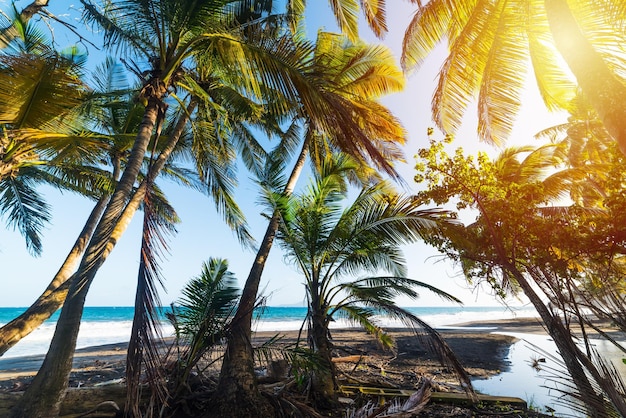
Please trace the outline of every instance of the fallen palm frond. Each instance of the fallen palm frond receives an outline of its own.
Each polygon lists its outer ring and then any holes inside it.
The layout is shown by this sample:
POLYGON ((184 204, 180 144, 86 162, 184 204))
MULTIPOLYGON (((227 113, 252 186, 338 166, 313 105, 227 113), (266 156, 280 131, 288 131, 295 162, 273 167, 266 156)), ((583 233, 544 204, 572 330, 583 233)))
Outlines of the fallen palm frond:
POLYGON ((381 418, 385 417, 406 418, 414 416, 423 410, 430 400, 432 391, 430 379, 423 379, 419 389, 410 395, 408 399, 402 402, 397 398, 381 406, 376 405, 370 401, 360 408, 356 409, 349 409, 346 413, 346 418, 381 418))

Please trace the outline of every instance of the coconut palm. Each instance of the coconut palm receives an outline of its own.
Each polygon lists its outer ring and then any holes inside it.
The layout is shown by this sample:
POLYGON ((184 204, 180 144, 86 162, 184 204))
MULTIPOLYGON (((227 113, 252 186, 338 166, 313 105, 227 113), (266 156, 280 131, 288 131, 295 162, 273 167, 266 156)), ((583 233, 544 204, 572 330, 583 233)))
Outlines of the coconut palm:
MULTIPOLYGON (((107 9, 108 15, 102 15, 94 5, 85 2, 86 15, 105 26, 107 30, 106 41, 121 41, 119 45, 134 51, 137 56, 143 56, 153 67, 144 83, 140 99, 145 105, 143 119, 116 190, 100 221, 70 289, 55 335, 59 345, 53 341, 50 362, 43 366, 35 385, 39 387, 25 397, 25 402, 15 412, 15 416, 54 416, 58 410, 58 400, 62 398, 71 364, 72 354, 85 296, 99 266, 103 262, 142 200, 146 188, 145 184, 134 187, 150 141, 156 128, 160 129, 164 120, 166 105, 163 100, 176 84, 185 80, 182 64, 191 60, 199 52, 215 52, 211 48, 232 46, 241 53, 241 41, 236 39, 235 33, 222 23, 231 15, 225 7, 228 2, 218 1, 207 1, 192 4, 173 2, 136 3, 131 6, 128 2, 107 9), (163 22, 164 18, 168 25, 168 31, 162 32, 163 22), (150 10, 157 10, 161 12, 156 19, 150 10), (153 31, 149 37, 145 31, 153 31), (181 20, 182 14, 188 17, 181 20), (26 401, 32 396, 33 401, 26 401)), ((163 152, 157 155, 147 178, 152 179, 158 174, 180 136, 194 106, 188 106, 176 123, 163 152)), ((247 59, 238 60, 239 56, 223 55, 229 61, 242 64, 238 67, 257 62, 258 55, 252 55, 247 59)), ((258 92, 258 85, 253 80, 245 79, 246 86, 258 92)), ((242 73, 251 74, 254 70, 248 66, 242 73)), ((247 52, 258 53, 254 49, 247 52)))
MULTIPOLYGON (((404 142, 405 132, 395 117, 377 101, 381 96, 402 89, 404 81, 401 73, 395 65, 389 50, 383 47, 349 42, 345 37, 335 34, 319 32, 313 55, 312 70, 315 74, 320 91, 327 99, 329 104, 334 102, 339 107, 333 116, 342 119, 332 126, 328 125, 321 129, 315 123, 318 114, 302 108, 296 121, 305 127, 297 159, 287 181, 274 189, 286 195, 291 194, 307 160, 311 161, 313 170, 317 170, 329 151, 339 149, 352 155, 361 162, 358 169, 362 173, 353 177, 356 181, 367 182, 376 176, 369 167, 373 165, 397 177, 389 163, 403 157, 397 146, 404 142)), ((253 311, 265 262, 269 254, 278 225, 278 213, 273 213, 245 284, 230 335, 218 386, 219 402, 224 405, 224 414, 233 412, 233 403, 243 405, 242 399, 253 396, 248 392, 255 387, 254 361, 250 337, 253 311)), ((268 166, 275 170, 275 161, 283 168, 285 159, 282 147, 269 156, 268 166)), ((271 177, 264 174, 262 182, 272 183, 271 177)))
MULTIPOLYGON (((195 188, 211 197, 217 204, 217 209, 225 212, 227 223, 233 227, 245 244, 251 240, 241 220, 243 216, 236 205, 232 194, 235 176, 235 157, 240 154, 247 167, 254 171, 264 151, 249 128, 254 125, 271 135, 280 134, 275 131, 279 124, 267 112, 258 112, 250 101, 217 80, 212 80, 213 87, 207 93, 217 105, 208 106, 204 103, 199 103, 194 122, 194 130, 181 138, 168 164, 160 175, 173 179, 182 185, 195 188), (189 170, 176 163, 195 162, 195 170, 189 170)), ((159 405, 166 405, 166 396, 174 396, 165 387, 167 380, 163 375, 162 360, 159 349, 160 343, 159 299, 157 286, 165 281, 160 272, 159 262, 167 250, 168 236, 175 233, 175 225, 178 221, 174 208, 169 205, 162 192, 155 183, 149 183, 143 205, 144 219, 134 317, 127 359, 126 383, 128 396, 126 405, 128 414, 140 416, 140 379, 143 365, 148 376, 152 395, 159 405)), ((195 353, 196 362, 202 353, 195 353)), ((189 371, 193 365, 188 363, 189 371)))
POLYGON ((438 126, 447 133, 454 133, 458 128, 469 102, 478 95, 478 132, 481 139, 498 144, 508 137, 516 114, 519 109, 529 60, 541 95, 548 109, 567 109, 576 94, 576 84, 580 87, 610 134, 626 153, 626 108, 623 104, 626 97, 626 87, 623 72, 626 63, 618 47, 624 43, 623 25, 626 19, 626 9, 623 4, 610 1, 590 3, 583 1, 551 0, 498 1, 494 2, 443 1, 435 0, 420 6, 405 32, 402 62, 405 70, 411 71, 420 67, 428 55, 439 42, 446 41, 450 51, 442 68, 432 104, 433 117, 438 126))
MULTIPOLYGON (((319 356, 325 372, 315 372, 312 377, 312 396, 318 406, 329 406, 335 395, 335 386, 329 325, 334 318, 340 316, 360 325, 389 348, 392 343, 376 322, 375 315, 386 314, 400 319, 413 329, 424 327, 443 351, 450 353, 436 332, 414 316, 394 303, 394 296, 418 297, 416 288, 426 288, 447 300, 459 302, 456 298, 430 285, 407 277, 406 264, 400 246, 437 233, 439 224, 445 221, 446 213, 438 210, 421 209, 411 198, 398 195, 386 181, 363 188, 353 201, 346 205, 347 189, 343 175, 346 170, 356 168, 346 157, 339 157, 336 161, 326 160, 314 182, 299 195, 278 200, 280 219, 278 238, 287 258, 303 273, 308 305, 309 341, 314 352, 319 356)), ((469 379, 458 363, 454 363, 464 379, 464 383, 469 384, 469 379)))
MULTIPOLYGON (((13 416, 52 416, 58 411, 59 401, 64 394, 86 294, 99 268, 123 233, 128 223, 143 200, 148 184, 154 181, 173 151, 198 103, 211 101, 206 92, 213 87, 211 75, 248 98, 277 113, 292 111, 291 103, 299 103, 306 112, 317 117, 311 119, 315 128, 324 131, 335 125, 347 125, 350 116, 342 110, 343 102, 333 101, 319 89, 307 60, 309 49, 306 44, 295 45, 290 36, 275 36, 277 31, 264 31, 251 24, 233 24, 232 17, 240 10, 257 10, 251 2, 206 0, 198 2, 150 1, 128 1, 109 3, 103 11, 90 2, 82 1, 87 21, 95 23, 104 29, 105 44, 121 50, 138 68, 136 73, 142 77, 139 100, 145 107, 140 129, 134 141, 115 191, 98 224, 69 290, 46 360, 13 416), (176 98, 181 105, 171 131, 166 137, 160 135, 169 105, 166 101, 168 97, 176 98), (136 184, 151 142, 157 144, 151 157, 153 161, 145 178, 136 184)), ((368 153, 389 169, 383 155, 370 146, 358 149, 362 155, 368 153)), ((362 137, 356 136, 356 142, 362 142, 362 137)))

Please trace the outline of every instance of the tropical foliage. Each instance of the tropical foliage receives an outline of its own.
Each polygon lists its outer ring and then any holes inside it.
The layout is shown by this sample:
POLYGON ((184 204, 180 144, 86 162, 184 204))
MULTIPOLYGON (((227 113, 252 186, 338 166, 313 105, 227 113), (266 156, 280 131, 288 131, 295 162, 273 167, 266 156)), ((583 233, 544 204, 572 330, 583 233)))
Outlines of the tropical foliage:
MULTIPOLYGON (((265 171, 258 173, 259 183, 277 193, 289 196, 293 191, 308 158, 311 163, 312 170, 317 171, 327 155, 334 150, 341 150, 351 155, 360 163, 351 174, 351 179, 356 182, 366 183, 378 176, 374 166, 396 177, 392 163, 402 157, 399 147, 405 140, 405 131, 392 113, 377 101, 384 95, 402 89, 404 80, 388 49, 359 42, 353 43, 339 35, 320 31, 314 49, 310 51, 312 58, 310 71, 314 74, 315 82, 328 103, 335 103, 341 108, 334 111, 342 120, 338 125, 319 128, 314 121, 327 111, 325 107, 316 108, 313 115, 310 108, 300 107, 294 126, 303 126, 303 132, 298 136, 300 146, 295 164, 286 180, 284 172, 291 152, 295 151, 297 142, 287 148, 282 142, 266 157, 265 171)), ((255 305, 265 261, 269 254, 278 226, 278 214, 273 212, 247 279, 237 311, 220 377, 219 390, 226 405, 243 398, 242 388, 255 387, 252 350, 247 337, 251 331, 252 312, 255 305)))
POLYGON ((622 236, 614 232, 620 221, 613 209, 623 206, 623 163, 614 146, 602 165, 569 166, 567 157, 572 138, 540 147, 508 148, 493 160, 481 153, 475 160, 458 149, 453 155, 448 155, 442 142, 431 141, 431 148, 419 150, 416 181, 426 185, 426 190, 418 194, 419 202, 443 204, 455 202, 458 210, 473 209, 479 212, 476 220, 466 226, 448 226, 445 238, 430 239, 431 244, 461 265, 470 283, 486 282, 502 297, 520 291, 533 303, 562 356, 566 369, 576 388, 571 395, 582 402, 585 412, 592 415, 599 410, 608 415, 612 409, 624 413, 623 386, 618 377, 595 353, 588 338, 589 330, 600 330, 596 318, 608 320, 622 328, 623 308, 616 300, 623 300, 623 290, 618 278, 623 276, 622 236), (602 190, 602 203, 587 207, 570 201, 567 191, 573 190, 572 198, 580 197, 580 182, 592 182, 597 190, 602 190), (578 343, 578 334, 583 334, 583 341, 578 343), (611 400, 610 406, 605 403, 604 398, 611 400))
MULTIPOLYGON (((376 36, 383 37, 387 31, 386 9, 385 0, 362 0, 358 2, 354 0, 329 0, 329 4, 335 16, 337 24, 341 32, 345 34, 351 41, 356 41, 359 37, 359 11, 363 14, 369 27, 376 36)), ((296 32, 301 29, 304 23, 306 0, 288 0, 287 5, 288 14, 291 20, 292 26, 296 32)))
POLYGON ((88 137, 81 130, 85 121, 78 118, 77 110, 87 98, 88 90, 83 75, 86 56, 74 47, 61 52, 54 50, 49 41, 42 32, 18 19, 15 25, 20 36, 13 38, 0 55, 0 76, 1 80, 0 119, 2 130, 0 141, 0 215, 5 215, 8 227, 17 228, 25 238, 28 249, 36 255, 42 252, 41 235, 42 228, 50 219, 50 209, 36 187, 45 184, 58 188, 97 197, 102 193, 107 180, 106 172, 99 170, 95 165, 106 149, 106 144, 88 137))
POLYGON ((168 397, 163 403, 157 405, 158 409, 168 404, 168 410, 173 414, 177 407, 176 402, 180 402, 192 387, 190 380, 195 369, 206 354, 210 351, 226 337, 235 310, 239 295, 239 291, 235 277, 228 269, 228 261, 221 259, 210 258, 203 266, 199 276, 190 280, 182 291, 182 297, 177 304, 173 305, 169 318, 174 327, 176 340, 174 353, 174 364, 167 377, 169 382, 168 397))
POLYGON ((478 134, 481 139, 498 144, 507 139, 520 106, 529 63, 542 98, 548 110, 563 109, 568 110, 579 86, 611 135, 620 145, 622 151, 626 152, 626 131, 624 123, 626 88, 624 77, 624 58, 618 47, 624 42, 623 25, 626 18, 625 9, 611 2, 590 4, 584 1, 542 0, 479 2, 460 0, 450 1, 437 0, 427 2, 417 10, 405 33, 402 62, 407 71, 418 69, 439 42, 447 42, 449 53, 443 64, 432 103, 433 120, 445 133, 454 134, 460 126, 463 115, 474 97, 478 96, 478 134))
POLYGON ((263 269, 275 236, 303 275, 308 302, 309 341, 321 367, 293 369, 309 373, 313 398, 320 408, 332 405, 335 397, 330 320, 340 317, 362 326, 387 346, 393 344, 374 319, 381 311, 431 336, 471 390, 468 379, 436 331, 394 303, 395 296, 416 297, 420 287, 456 302, 450 294, 408 277, 400 245, 423 239, 460 264, 471 283, 487 282, 499 297, 521 292, 534 304, 556 344, 573 387, 565 385, 572 407, 590 415, 626 414, 625 389, 614 370, 596 354, 587 333, 592 331, 620 346, 600 325, 610 324, 626 332, 624 305, 624 163, 612 139, 626 152, 626 119, 623 46, 626 9, 620 3, 553 0, 470 2, 464 0, 417 2, 417 11, 405 34, 402 64, 407 73, 419 68, 437 44, 447 40, 449 53, 443 65, 432 105, 435 123, 446 133, 456 132, 473 97, 478 97, 479 137, 499 145, 509 136, 521 99, 529 61, 546 108, 570 111, 569 123, 540 132, 543 146, 505 149, 498 158, 446 154, 446 145, 431 140, 430 148, 420 150, 416 180, 426 188, 415 197, 400 196, 382 177, 400 180, 394 164, 401 160, 406 131, 379 99, 404 87, 404 80, 388 49, 358 41, 359 15, 379 38, 387 31, 384 0, 338 0, 329 2, 343 36, 319 31, 315 43, 304 39, 305 0, 287 0, 284 16, 274 14, 272 0, 128 1, 81 2, 84 22, 97 28, 108 51, 120 57, 123 67, 110 58, 91 78, 85 77, 85 56, 77 47, 57 52, 30 20, 37 13, 47 14, 47 1, 36 1, 0 22, 0 213, 9 228, 18 228, 32 254, 41 253, 41 232, 52 214, 37 187, 43 184, 83 194, 97 202, 73 248, 40 298, 20 317, 0 329, 0 355, 64 304, 46 360, 12 417, 57 416, 66 389, 84 302, 94 278, 139 208, 144 212, 135 315, 127 365, 128 417, 146 413, 138 405, 141 374, 150 381, 153 403, 178 414, 180 395, 190 395, 192 370, 219 338, 229 339, 216 395, 211 401, 216 415, 273 415, 257 389, 250 338, 251 322, 263 269), (234 281, 225 260, 211 259, 200 276, 188 285, 173 317, 180 349, 168 381, 161 366, 158 321, 159 262, 179 218, 155 180, 162 175, 208 194, 243 246, 254 246, 243 215, 233 197, 239 161, 260 182, 270 210, 269 223, 238 304, 234 281), (420 208, 433 202, 441 206, 454 202, 459 212, 470 210, 478 216, 467 227, 453 220, 455 213, 420 208), (291 195, 308 158, 316 180, 300 194, 291 195), (346 204, 350 182, 361 191, 346 204), (271 152, 264 140, 279 139, 271 152), (294 156, 297 161, 288 175, 286 169, 294 156))
MULTIPOLYGON (((192 112, 202 103, 210 104, 213 98, 205 92, 218 87, 212 79, 220 80, 234 92, 246 97, 257 98, 264 91, 266 100, 280 92, 274 87, 283 86, 281 92, 293 99, 295 92, 311 94, 310 85, 290 84, 289 77, 299 80, 303 77, 296 67, 285 68, 279 65, 289 61, 289 54, 294 54, 294 48, 253 32, 242 33, 240 26, 233 25, 235 13, 239 10, 248 10, 239 2, 234 3, 208 1, 193 4, 156 2, 148 5, 141 2, 112 5, 103 13, 92 3, 84 3, 87 20, 103 26, 105 30, 105 44, 118 46, 136 58, 135 62, 145 62, 150 66, 143 80, 139 100, 145 107, 141 123, 115 191, 95 230, 94 235, 69 290, 69 295, 64 304, 48 358, 17 413, 27 416, 54 412, 63 396, 85 297, 99 267, 103 263, 142 201, 148 187, 164 166, 179 140, 192 112), (187 102, 176 114, 178 118, 165 138, 161 137, 168 107, 166 96, 177 97, 175 87, 192 94, 187 96, 187 102), (142 180, 139 175, 145 156, 150 154, 151 164, 146 175, 142 180), (228 74, 261 74, 234 80, 228 74), (51 366, 55 370, 55 378, 43 377, 51 366), (197 68, 186 72, 186 66, 194 62, 197 68), (245 49, 244 41, 249 45, 254 42, 255 47, 245 49), (153 152, 148 151, 151 140, 153 152), (233 72, 233 66, 242 70, 233 72), (160 10, 155 16, 151 11, 160 10)), ((245 238, 245 231, 236 216, 226 218, 245 238)), ((217 201, 226 214, 230 215, 228 198, 217 201)), ((280 99, 271 103, 281 109, 280 99)))
MULTIPOLYGON (((426 288, 447 300, 458 301, 452 296, 423 282, 407 278, 405 262, 400 246, 430 235, 436 235, 440 224, 446 221, 446 212, 422 209, 409 197, 400 196, 385 181, 363 188, 350 204, 345 203, 348 191, 344 175, 356 167, 345 156, 335 160, 327 158, 315 180, 302 194, 278 200, 280 220, 278 239, 288 258, 303 275, 308 304, 307 321, 312 350, 318 354, 325 370, 313 374, 311 387, 313 398, 320 407, 329 406, 335 395, 335 371, 331 360, 330 323, 334 318, 342 317, 363 327, 385 346, 390 347, 393 343, 376 322, 375 315, 383 313, 399 319, 413 329, 423 328, 434 340, 442 353, 449 355, 449 350, 436 331, 393 302, 396 296, 418 297, 415 288, 426 288)), ((445 358, 453 363, 466 385, 471 386, 468 377, 454 358, 445 358)))

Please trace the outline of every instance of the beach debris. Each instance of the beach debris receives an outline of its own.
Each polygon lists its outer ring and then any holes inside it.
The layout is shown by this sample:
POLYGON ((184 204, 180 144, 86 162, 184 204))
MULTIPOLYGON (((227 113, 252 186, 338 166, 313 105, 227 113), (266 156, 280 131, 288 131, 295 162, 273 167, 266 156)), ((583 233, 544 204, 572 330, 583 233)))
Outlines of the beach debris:
POLYGON ((116 402, 112 401, 104 401, 99 404, 95 407, 88 411, 77 416, 76 418, 80 418, 85 417, 92 414, 96 412, 100 412, 103 408, 106 409, 110 409, 116 412, 120 412, 120 409, 116 402))
POLYGON ((546 363, 546 359, 544 358, 531 357, 530 362, 529 362, 531 367, 536 371, 539 372, 542 370, 540 363, 546 363))
MULTIPOLYGON (((346 411, 346 418, 381 418, 385 417, 402 418, 407 418, 413 416, 423 410, 430 400, 432 392, 431 383, 430 379, 423 379, 422 383, 419 388, 415 391, 403 402, 396 398, 392 402, 387 402, 381 405, 374 403, 370 401, 360 408, 356 409, 351 408, 346 411)), ((386 389, 378 389, 382 392, 386 392, 386 389)))
POLYGON ((123 378, 116 378, 118 379, 114 379, 93 384, 94 387, 98 387, 112 385, 119 384, 123 383, 125 379, 123 378))
POLYGON ((27 385, 24 381, 15 381, 17 382, 13 382, 13 383, 10 390, 13 391, 24 391, 27 385))
POLYGON ((269 377, 279 380, 284 379, 288 376, 289 368, 289 363, 284 359, 280 359, 269 362, 268 373, 269 377))

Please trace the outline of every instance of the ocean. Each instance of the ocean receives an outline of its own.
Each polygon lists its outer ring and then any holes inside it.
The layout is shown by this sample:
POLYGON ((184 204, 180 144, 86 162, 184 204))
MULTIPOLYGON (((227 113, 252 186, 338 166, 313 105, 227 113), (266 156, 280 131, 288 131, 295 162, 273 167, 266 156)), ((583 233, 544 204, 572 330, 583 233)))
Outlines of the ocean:
MULTIPOLYGON (((133 307, 85 307, 77 344, 77 348, 128 341, 131 330, 133 315, 133 307)), ((406 309, 435 328, 444 328, 456 324, 472 321, 537 316, 533 307, 523 307, 512 310, 497 306, 495 307, 412 307, 406 309)), ((258 314, 253 328, 258 331, 283 331, 300 329, 306 314, 306 307, 266 307, 258 314)), ((53 334, 58 316, 58 312, 40 327, 8 351, 2 358, 16 357, 27 355, 42 354, 46 352, 53 334)), ((3 325, 23 312, 26 308, 0 308, 0 325, 3 325)), ((389 318, 382 317, 378 320, 383 327, 401 327, 402 324, 389 318)), ((163 336, 172 335, 173 327, 163 318, 163 336)), ((332 324, 332 327, 350 327, 349 323, 339 320, 332 324)))

